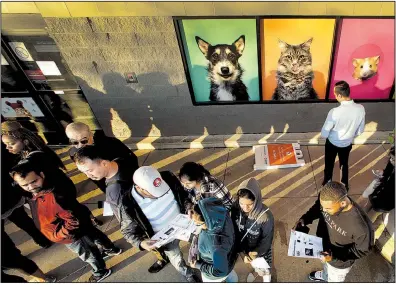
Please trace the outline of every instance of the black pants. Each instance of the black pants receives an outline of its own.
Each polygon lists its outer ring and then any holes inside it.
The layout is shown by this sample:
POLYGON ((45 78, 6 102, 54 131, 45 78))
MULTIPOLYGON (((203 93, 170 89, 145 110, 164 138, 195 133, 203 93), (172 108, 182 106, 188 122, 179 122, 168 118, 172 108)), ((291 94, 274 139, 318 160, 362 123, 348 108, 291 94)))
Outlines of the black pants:
POLYGON ((50 241, 39 231, 35 225, 33 220, 29 217, 24 208, 24 206, 21 206, 13 211, 11 215, 7 218, 12 222, 18 227, 23 230, 27 233, 33 238, 34 242, 41 246, 42 247, 46 247, 50 245, 51 245, 51 241, 50 241))
POLYGON ((322 185, 324 185, 332 179, 333 174, 333 170, 336 157, 338 154, 340 168, 342 172, 342 176, 341 181, 347 188, 349 191, 348 178, 348 165, 349 155, 352 148, 352 145, 342 148, 333 145, 327 138, 325 146, 325 162, 324 179, 322 185))
POLYGON ((104 250, 111 250, 115 249, 115 246, 113 242, 108 238, 106 234, 105 234, 97 228, 93 226, 91 228, 85 232, 87 232, 86 236, 88 236, 97 246, 101 246, 104 250))

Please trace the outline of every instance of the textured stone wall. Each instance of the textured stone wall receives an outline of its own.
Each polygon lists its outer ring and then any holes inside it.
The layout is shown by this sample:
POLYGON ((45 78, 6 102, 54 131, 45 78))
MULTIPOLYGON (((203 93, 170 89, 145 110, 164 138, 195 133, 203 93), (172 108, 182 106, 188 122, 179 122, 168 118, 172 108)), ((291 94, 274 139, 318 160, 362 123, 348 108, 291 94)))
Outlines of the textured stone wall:
MULTIPOLYGON (((239 126, 243 133, 267 133, 273 127, 275 132, 283 132, 288 123, 288 132, 315 132, 320 130, 329 110, 336 105, 327 103, 307 104, 277 104, 210 106, 193 106, 190 98, 172 19, 171 17, 94 17, 90 18, 45 18, 49 33, 56 41, 66 61, 79 83, 104 131, 109 135, 141 137, 149 134, 155 124, 162 136, 202 135, 205 126, 210 134, 233 134, 239 126), (127 84, 124 77, 124 72, 136 72, 139 84, 127 84)), ((394 103, 366 103, 367 122, 377 122, 377 130, 392 130, 394 126, 394 103)))

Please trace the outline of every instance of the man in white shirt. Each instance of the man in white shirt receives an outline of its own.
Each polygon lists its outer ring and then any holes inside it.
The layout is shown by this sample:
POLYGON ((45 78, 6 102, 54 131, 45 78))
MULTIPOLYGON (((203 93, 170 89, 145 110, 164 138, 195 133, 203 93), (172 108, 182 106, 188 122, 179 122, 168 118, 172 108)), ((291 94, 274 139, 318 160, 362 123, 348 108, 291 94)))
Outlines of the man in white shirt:
POLYGON ((323 185, 332 180, 333 170, 336 157, 338 154, 340 166, 342 173, 341 181, 346 187, 349 191, 348 178, 348 166, 349 154, 352 148, 353 139, 357 136, 363 133, 365 124, 365 110, 363 106, 354 102, 350 97, 350 88, 347 82, 343 81, 335 83, 334 91, 335 97, 341 105, 330 110, 321 131, 321 137, 326 138, 325 151, 325 165, 323 185))

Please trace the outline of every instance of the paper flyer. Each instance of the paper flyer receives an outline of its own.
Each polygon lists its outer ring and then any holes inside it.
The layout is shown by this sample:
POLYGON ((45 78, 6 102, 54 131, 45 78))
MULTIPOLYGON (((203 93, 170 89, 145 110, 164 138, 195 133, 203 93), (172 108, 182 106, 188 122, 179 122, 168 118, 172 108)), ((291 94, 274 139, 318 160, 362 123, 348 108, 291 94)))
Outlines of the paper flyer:
POLYGON ((103 205, 103 216, 113 216, 114 214, 109 203, 108 202, 104 202, 103 205))
POLYGON ((300 257, 305 258, 316 258, 320 259, 320 253, 323 251, 322 238, 315 236, 292 230, 290 236, 288 252, 288 256, 300 257))
POLYGON ((155 234, 151 239, 158 241, 153 245, 158 248, 177 239, 185 241, 189 241, 190 236, 196 229, 195 223, 187 216, 189 215, 179 214, 169 225, 165 227, 160 231, 155 234))

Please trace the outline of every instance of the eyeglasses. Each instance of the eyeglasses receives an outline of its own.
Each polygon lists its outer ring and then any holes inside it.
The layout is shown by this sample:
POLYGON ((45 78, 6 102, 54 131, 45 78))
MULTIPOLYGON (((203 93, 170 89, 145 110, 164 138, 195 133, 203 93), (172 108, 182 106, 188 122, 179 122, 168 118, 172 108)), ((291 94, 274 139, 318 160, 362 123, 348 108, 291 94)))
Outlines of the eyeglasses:
POLYGON ((85 138, 79 141, 75 140, 70 140, 70 144, 75 145, 81 144, 80 143, 84 145, 88 143, 89 140, 85 138))

